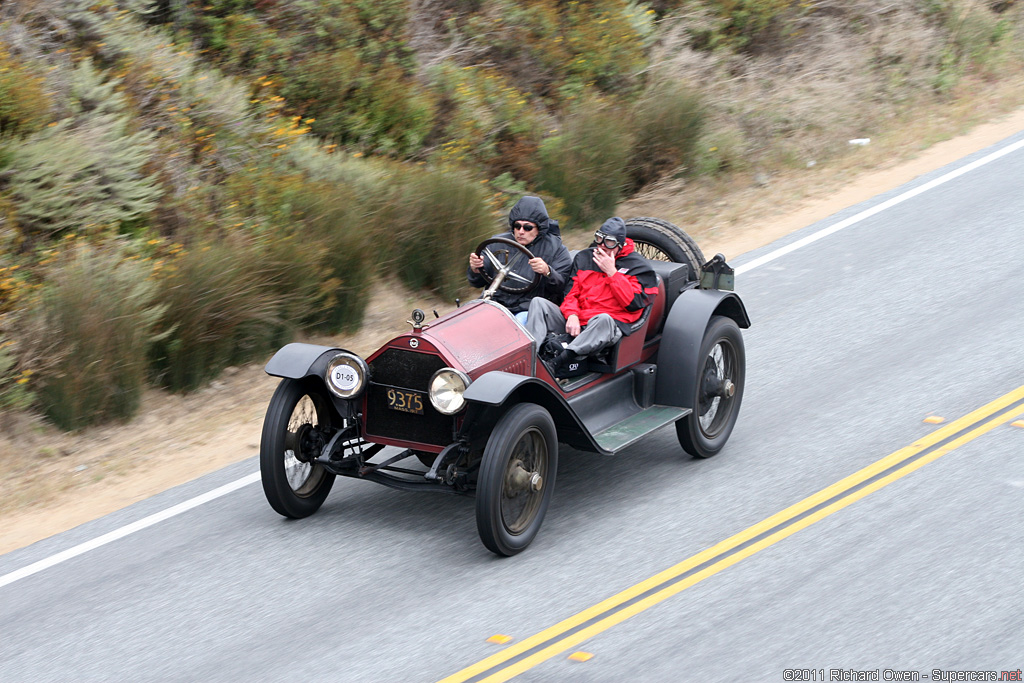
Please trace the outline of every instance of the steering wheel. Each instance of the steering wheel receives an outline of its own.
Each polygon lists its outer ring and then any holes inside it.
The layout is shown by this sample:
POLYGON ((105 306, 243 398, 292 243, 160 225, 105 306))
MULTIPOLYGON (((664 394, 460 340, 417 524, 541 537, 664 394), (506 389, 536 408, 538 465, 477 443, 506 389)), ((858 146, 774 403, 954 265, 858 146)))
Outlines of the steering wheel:
POLYGON ((531 270, 527 262, 534 257, 530 250, 516 241, 501 237, 494 237, 481 242, 474 252, 483 258, 485 263, 480 273, 489 283, 481 298, 488 299, 499 289, 514 294, 526 293, 536 287, 542 279, 542 275, 531 270))

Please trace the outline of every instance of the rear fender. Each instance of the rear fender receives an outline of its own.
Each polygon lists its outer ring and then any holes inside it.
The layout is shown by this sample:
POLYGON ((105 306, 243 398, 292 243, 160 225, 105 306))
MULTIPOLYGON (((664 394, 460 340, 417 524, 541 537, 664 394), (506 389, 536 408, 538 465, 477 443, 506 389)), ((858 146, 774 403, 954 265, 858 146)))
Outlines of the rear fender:
POLYGON ((706 328, 712 317, 718 315, 732 318, 742 330, 750 327, 750 321, 741 299, 733 291, 694 289, 684 290, 675 301, 666 320, 657 357, 657 384, 655 390, 655 403, 694 409, 693 400, 696 393, 696 374, 701 346, 706 328))
POLYGON ((491 371, 474 380, 465 392, 465 398, 469 406, 466 419, 463 424, 464 436, 476 445, 482 447, 499 417, 512 405, 520 403, 532 403, 543 406, 551 415, 555 423, 559 441, 580 449, 605 454, 610 453, 598 445, 585 426, 562 396, 548 384, 538 378, 499 371, 491 371))

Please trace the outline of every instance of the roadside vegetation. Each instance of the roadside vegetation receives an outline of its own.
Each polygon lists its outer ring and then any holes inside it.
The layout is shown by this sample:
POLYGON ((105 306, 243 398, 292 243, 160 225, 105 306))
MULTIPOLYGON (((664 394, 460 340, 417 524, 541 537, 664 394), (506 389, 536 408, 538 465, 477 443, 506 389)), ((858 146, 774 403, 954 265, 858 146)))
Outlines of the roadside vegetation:
MULTIPOLYGON (((340 333, 360 328, 372 284, 383 275, 451 299, 464 285, 465 253, 493 231, 522 192, 540 193, 568 233, 585 231, 611 214, 623 200, 665 189, 695 197, 772 174, 817 169, 858 152, 849 139, 877 137, 926 109, 971 106, 988 87, 1021 81, 1024 56, 1024 6, 1012 0, 569 0, 260 0, 19 0, 0 4, 0 426, 13 414, 33 410, 66 431, 133 417, 145 386, 190 393, 215 379, 224 368, 259 359, 298 335, 340 333)), ((687 224, 685 213, 667 218, 687 224)))

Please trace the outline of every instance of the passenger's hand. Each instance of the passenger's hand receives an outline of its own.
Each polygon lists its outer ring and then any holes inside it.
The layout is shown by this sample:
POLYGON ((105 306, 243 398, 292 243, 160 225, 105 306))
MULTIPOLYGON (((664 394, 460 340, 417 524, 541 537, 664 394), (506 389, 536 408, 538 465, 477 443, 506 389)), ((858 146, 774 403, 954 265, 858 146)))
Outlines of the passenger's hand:
POLYGON ((551 270, 547 263, 541 257, 536 257, 529 260, 529 265, 534 272, 546 277, 546 276, 550 275, 551 270))
POLYGON ((575 337, 579 335, 581 331, 581 327, 579 319, 577 315, 573 314, 566 319, 566 332, 575 337))
POLYGON ((616 271, 615 260, 614 255, 608 253, 601 247, 596 247, 593 253, 593 259, 598 268, 608 276, 614 275, 616 271))
POLYGON ((469 256, 469 263, 471 270, 475 273, 479 273, 482 268, 483 268, 484 264, 483 258, 475 253, 471 253, 469 256))

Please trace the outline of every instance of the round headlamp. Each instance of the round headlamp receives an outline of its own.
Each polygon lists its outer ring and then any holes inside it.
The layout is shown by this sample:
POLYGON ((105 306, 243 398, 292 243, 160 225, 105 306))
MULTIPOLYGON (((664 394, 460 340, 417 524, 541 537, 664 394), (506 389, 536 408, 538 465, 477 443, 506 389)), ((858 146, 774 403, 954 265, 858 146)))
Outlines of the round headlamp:
POLYGON ((429 399, 433 407, 439 412, 446 415, 452 415, 462 410, 466 403, 464 393, 471 382, 470 378, 464 373, 451 368, 444 368, 434 373, 429 384, 429 399))
POLYGON ((328 364, 325 377, 326 383, 331 392, 342 399, 349 399, 357 397, 365 387, 369 372, 367 364, 360 358, 353 354, 343 352, 335 356, 328 364))

